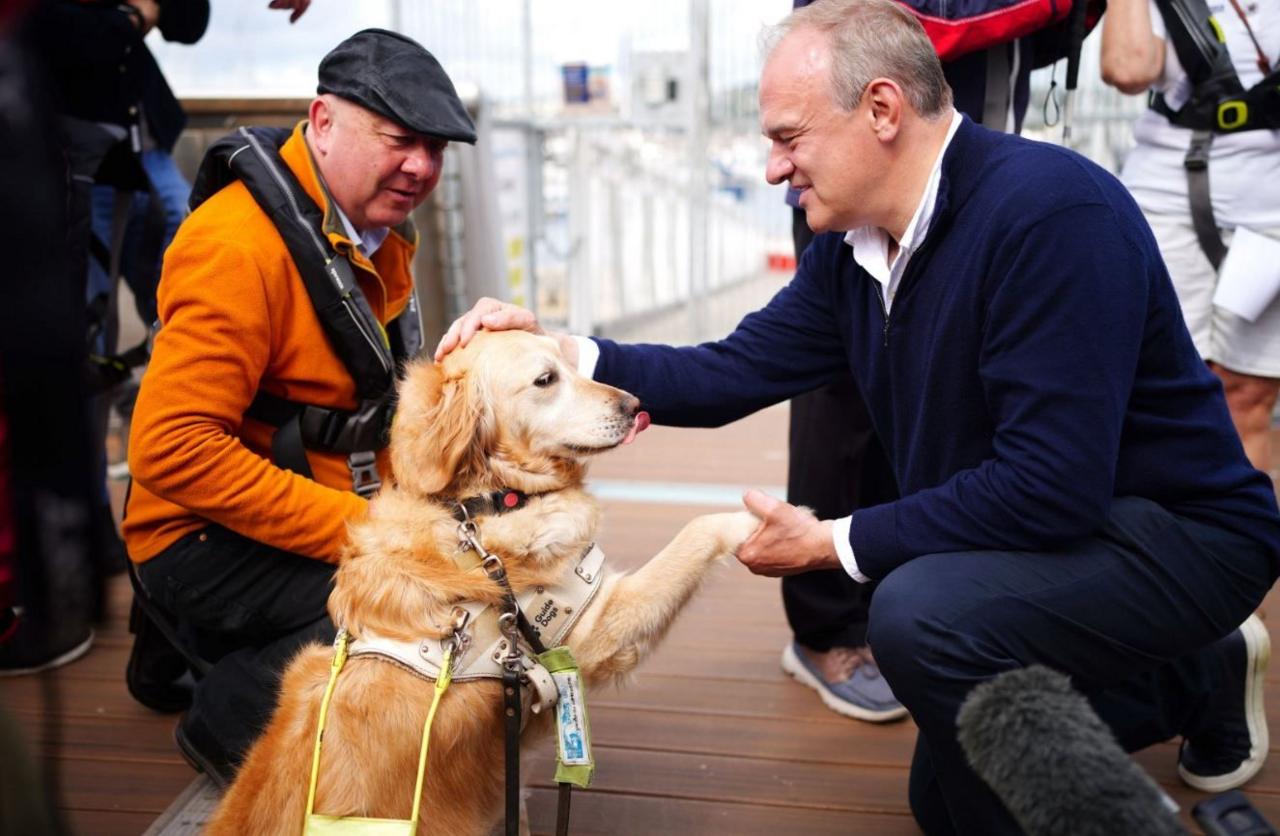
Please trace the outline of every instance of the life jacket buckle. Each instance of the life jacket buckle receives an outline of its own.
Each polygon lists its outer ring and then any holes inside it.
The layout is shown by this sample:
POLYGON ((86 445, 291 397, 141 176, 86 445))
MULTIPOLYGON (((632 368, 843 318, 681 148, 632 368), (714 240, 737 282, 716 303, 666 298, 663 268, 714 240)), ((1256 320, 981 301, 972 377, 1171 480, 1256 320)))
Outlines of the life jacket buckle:
POLYGON ((352 489, 357 495, 368 498, 378 491, 382 484, 378 471, 375 452, 370 451, 359 451, 351 453, 348 457, 347 463, 352 475, 352 489))

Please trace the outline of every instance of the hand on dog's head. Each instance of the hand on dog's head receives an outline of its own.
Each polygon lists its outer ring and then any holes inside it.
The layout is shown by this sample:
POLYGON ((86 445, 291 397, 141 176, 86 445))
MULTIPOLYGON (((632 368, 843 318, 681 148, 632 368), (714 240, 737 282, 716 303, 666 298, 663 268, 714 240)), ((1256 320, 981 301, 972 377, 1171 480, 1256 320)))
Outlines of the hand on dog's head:
POLYGON ((639 402, 628 393, 582 377, 565 362, 554 339, 521 331, 479 332, 465 348, 451 352, 437 364, 424 357, 409 364, 399 388, 399 402, 391 433, 391 459, 397 487, 425 496, 457 496, 508 488, 534 493, 580 483, 585 458, 621 444, 636 424, 639 402))

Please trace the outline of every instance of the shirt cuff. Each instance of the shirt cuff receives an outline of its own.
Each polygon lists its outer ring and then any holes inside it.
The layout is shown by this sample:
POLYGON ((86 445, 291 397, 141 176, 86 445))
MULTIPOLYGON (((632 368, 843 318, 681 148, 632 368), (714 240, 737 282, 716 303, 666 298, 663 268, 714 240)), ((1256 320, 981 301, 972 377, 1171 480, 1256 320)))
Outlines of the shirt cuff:
POLYGON ((599 348, 595 341, 587 337, 574 336, 573 339, 577 342, 578 350, 578 360, 577 369, 580 374, 589 379, 594 379, 594 372, 600 356, 599 348))
POLYGON ((850 541, 851 517, 847 516, 832 521, 832 534, 836 553, 845 571, 856 581, 860 583, 868 583, 870 579, 859 571, 858 565, 850 541))

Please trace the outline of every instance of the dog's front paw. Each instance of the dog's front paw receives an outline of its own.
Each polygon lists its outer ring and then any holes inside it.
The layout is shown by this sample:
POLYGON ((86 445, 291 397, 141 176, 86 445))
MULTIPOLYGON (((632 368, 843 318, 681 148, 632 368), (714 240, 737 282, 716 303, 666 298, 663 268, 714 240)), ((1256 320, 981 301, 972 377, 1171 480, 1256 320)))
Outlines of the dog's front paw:
POLYGON ((715 521, 723 551, 727 553, 735 553, 745 540, 753 534, 762 522, 748 511, 735 512, 711 515, 711 519, 715 521))

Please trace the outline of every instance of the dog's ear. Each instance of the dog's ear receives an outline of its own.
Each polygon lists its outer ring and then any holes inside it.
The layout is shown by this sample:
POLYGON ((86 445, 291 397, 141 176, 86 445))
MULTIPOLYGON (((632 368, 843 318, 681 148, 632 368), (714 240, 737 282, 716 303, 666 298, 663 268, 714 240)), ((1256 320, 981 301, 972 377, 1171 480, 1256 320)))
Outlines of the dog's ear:
POLYGON ((397 410, 392 427, 390 447, 393 471, 399 486, 421 495, 433 495, 442 492, 461 474, 465 474, 477 461, 482 461, 486 422, 484 402, 467 374, 446 376, 439 365, 423 360, 410 364, 401 383, 397 410))

